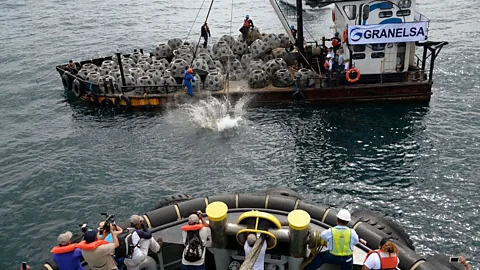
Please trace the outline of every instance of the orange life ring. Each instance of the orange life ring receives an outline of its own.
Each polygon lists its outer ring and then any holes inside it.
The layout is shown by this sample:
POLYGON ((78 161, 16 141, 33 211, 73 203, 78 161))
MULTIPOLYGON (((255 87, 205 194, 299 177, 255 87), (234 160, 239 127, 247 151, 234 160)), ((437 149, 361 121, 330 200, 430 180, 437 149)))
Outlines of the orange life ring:
POLYGON ((343 33, 343 35, 342 42, 345 43, 347 42, 348 36, 347 30, 345 29, 343 33))
POLYGON ((353 83, 357 82, 360 78, 361 75, 359 70, 356 68, 352 68, 348 70, 346 74, 346 79, 348 82, 353 83), (350 78, 350 73, 352 72, 356 72, 357 76, 353 79, 350 78))
POLYGON ((336 20, 336 14, 334 9, 332 9, 332 21, 335 22, 336 20))

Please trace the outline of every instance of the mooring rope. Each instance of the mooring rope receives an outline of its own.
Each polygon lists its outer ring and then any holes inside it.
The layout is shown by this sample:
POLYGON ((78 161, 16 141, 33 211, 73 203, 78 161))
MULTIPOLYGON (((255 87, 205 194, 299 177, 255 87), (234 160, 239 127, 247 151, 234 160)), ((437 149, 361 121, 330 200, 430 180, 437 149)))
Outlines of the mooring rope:
POLYGON ((197 13, 193 23, 192 24, 192 25, 188 33, 186 38, 185 38, 184 42, 187 41, 188 38, 192 30, 195 25, 195 24, 200 12, 201 12, 203 6, 206 0, 203 0, 203 1, 197 13))
POLYGON ((265 236, 262 234, 256 241, 252 249, 248 255, 245 259, 240 268, 240 270, 249 270, 253 269, 253 267, 257 259, 260 254, 263 244, 265 240, 265 236))

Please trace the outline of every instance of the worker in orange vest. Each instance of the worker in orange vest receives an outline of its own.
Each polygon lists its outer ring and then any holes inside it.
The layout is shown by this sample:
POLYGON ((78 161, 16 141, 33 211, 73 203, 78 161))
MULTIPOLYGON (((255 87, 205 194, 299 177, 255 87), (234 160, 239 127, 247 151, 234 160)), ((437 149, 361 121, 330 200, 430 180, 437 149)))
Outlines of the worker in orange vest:
POLYGON ((248 33, 250 29, 250 28, 254 29, 254 25, 252 20, 250 19, 248 13, 245 17, 243 24, 239 31, 241 32, 243 37, 243 41, 247 41, 248 33))
POLYGON ((399 254, 398 248, 392 241, 387 238, 383 238, 380 242, 379 249, 370 251, 367 255, 363 265, 362 270, 381 269, 393 269, 391 270, 397 269, 399 263, 398 252, 399 254))

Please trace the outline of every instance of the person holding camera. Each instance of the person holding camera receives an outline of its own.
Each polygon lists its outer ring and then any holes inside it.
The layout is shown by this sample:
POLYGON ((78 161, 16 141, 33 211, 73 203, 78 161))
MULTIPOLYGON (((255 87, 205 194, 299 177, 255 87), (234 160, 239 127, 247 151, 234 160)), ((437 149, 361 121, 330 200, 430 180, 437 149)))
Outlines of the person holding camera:
POLYGON ((98 228, 99 236, 100 239, 103 239, 109 242, 109 243, 113 243, 113 238, 111 233, 109 232, 105 232, 105 221, 101 221, 99 224, 98 228), (105 237, 104 238, 104 233, 106 233, 105 237))
MULTIPOLYGON (((112 235, 113 243, 109 243, 109 242, 99 238, 97 229, 91 229, 86 231, 84 235, 84 241, 83 241, 76 245, 82 250, 82 254, 85 260, 88 264, 92 270, 107 270, 118 269, 115 261, 112 256, 115 250, 119 245, 118 234, 122 232, 122 228, 114 224, 110 224, 109 231, 112 235)), ((104 233, 103 237, 106 237, 106 233, 104 233)))
POLYGON ((201 211, 197 211, 197 214, 191 214, 188 218, 188 225, 182 227, 182 233, 184 248, 182 259, 182 263, 181 270, 205 270, 205 256, 207 243, 211 238, 211 232, 208 223, 204 220, 203 215, 201 211))
POLYGON ((72 232, 68 231, 62 234, 57 237, 57 241, 58 245, 51 249, 52 257, 55 262, 60 270, 70 270, 68 269, 77 270, 83 270, 81 263, 82 252, 77 246, 77 244, 71 244, 72 232))
POLYGON ((162 238, 157 239, 157 241, 154 240, 151 233, 146 226, 144 218, 138 215, 132 215, 130 218, 131 227, 125 229, 131 232, 132 245, 134 246, 133 253, 129 256, 125 258, 123 262, 128 270, 139 270, 140 265, 144 262, 148 255, 149 250, 155 253, 159 252, 162 242, 162 238))

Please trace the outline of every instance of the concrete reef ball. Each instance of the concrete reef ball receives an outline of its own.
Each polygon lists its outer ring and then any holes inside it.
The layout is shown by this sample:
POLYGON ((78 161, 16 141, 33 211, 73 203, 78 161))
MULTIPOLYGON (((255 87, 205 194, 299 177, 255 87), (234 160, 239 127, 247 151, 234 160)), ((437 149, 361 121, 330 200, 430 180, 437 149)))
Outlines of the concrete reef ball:
POLYGON ((280 40, 280 46, 278 47, 284 48, 288 48, 292 46, 292 43, 287 35, 282 33, 283 34, 279 34, 278 37, 280 40))
POLYGON ((144 73, 143 69, 139 68, 132 68, 128 70, 128 73, 134 77, 136 79, 138 79, 140 77, 145 76, 145 71, 144 73))
POLYGON ((227 65, 229 69, 229 79, 233 81, 239 80, 243 78, 245 73, 243 67, 241 63, 238 59, 231 59, 227 64, 227 65))
POLYGON ((251 88, 263 88, 269 85, 269 76, 266 71, 259 69, 255 69, 257 70, 252 70, 249 75, 248 84, 251 88))
POLYGON ((250 47, 250 49, 254 58, 259 57, 264 54, 266 53, 269 48, 268 44, 265 42, 261 40, 258 39, 254 41, 253 42, 250 47))
POLYGON ((212 50, 213 54, 216 54, 219 48, 224 47, 228 47, 229 49, 229 46, 227 42, 225 41, 219 41, 213 45, 213 49, 212 50))
POLYGON ((94 65, 96 64, 90 63, 85 63, 84 65, 83 63, 82 69, 84 69, 88 70, 92 72, 98 72, 99 70, 98 66, 94 65))
POLYGON ((112 60, 104 60, 102 63, 101 67, 105 67, 109 69, 109 70, 116 69, 118 68, 118 64, 112 60))
POLYGON ((213 91, 218 91, 223 89, 225 80, 224 76, 221 73, 217 72, 214 72, 210 73, 206 76, 204 86, 206 90, 213 91))
POLYGON ((121 77, 121 74, 119 69, 113 69, 115 70, 111 70, 109 73, 110 77, 111 76, 117 80, 121 77))
POLYGON ((233 44, 234 46, 235 41, 236 41, 234 37, 229 35, 223 35, 219 40, 219 42, 225 42, 229 45, 228 46, 232 48, 233 44))
POLYGON ((277 58, 281 58, 285 61, 287 61, 288 57, 288 52, 286 52, 285 48, 276 48, 272 50, 272 53, 273 57, 277 58))
POLYGON ((142 69, 144 71, 149 70, 151 68, 150 64, 146 61, 140 61, 137 63, 137 67, 142 69))
POLYGON ((193 53, 192 48, 190 45, 182 45, 180 46, 176 49, 174 51, 174 55, 185 54, 191 54, 193 53))
POLYGON ((263 69, 271 76, 273 76, 277 70, 282 69, 287 69, 287 65, 285 61, 283 59, 279 58, 278 59, 274 59, 267 62, 264 67, 263 69))
POLYGON ((288 69, 280 69, 276 71, 273 77, 272 82, 273 86, 278 87, 288 87, 292 85, 294 81, 293 78, 288 69))
POLYGON ((269 47, 270 48, 272 49, 280 47, 280 40, 275 34, 269 33, 271 34, 262 34, 262 41, 266 42, 269 47))
POLYGON ((250 53, 242 55, 241 62, 245 70, 247 70, 250 65, 250 61, 251 62, 253 58, 252 59, 252 55, 253 54, 250 53))
POLYGON ((207 53, 200 53, 197 55, 197 59, 202 59, 206 61, 208 66, 211 67, 215 66, 214 62, 211 55, 207 53))
POLYGON ((173 49, 167 44, 159 44, 156 48, 155 55, 157 59, 163 58, 167 58, 173 55, 173 49))
POLYGON ((138 62, 146 61, 147 62, 151 65, 153 61, 154 60, 150 57, 145 55, 143 55, 139 57, 138 62))
POLYGON ((209 67, 206 60, 199 58, 198 58, 194 60, 192 64, 192 68, 196 70, 200 70, 208 73, 209 67))
POLYGON ((184 60, 188 63, 191 63, 193 59, 193 54, 189 53, 188 54, 186 53, 181 53, 183 54, 176 55, 172 61, 179 59, 183 59, 184 60))
POLYGON ((119 87, 122 86, 126 86, 129 87, 124 90, 129 91, 136 90, 131 86, 135 86, 136 82, 136 78, 129 74, 125 74, 125 85, 122 84, 122 79, 120 77, 117 79, 117 83, 119 87))
POLYGON ((308 78, 312 78, 310 77, 315 76, 315 73, 311 70, 304 68, 302 68, 295 73, 295 81, 297 81, 299 87, 307 87, 311 86, 314 82, 314 80, 308 78))
POLYGON ((251 73, 251 71, 256 70, 263 70, 264 66, 264 62, 261 60, 252 60, 249 64, 249 66, 247 70, 248 73, 251 73))
POLYGON ((103 79, 102 81, 100 73, 96 72, 91 72, 86 76, 85 80, 94 84, 98 84, 103 83, 103 79))
POLYGON ((215 60, 214 63, 214 67, 218 68, 221 72, 222 74, 226 73, 226 70, 224 66, 221 61, 217 60, 215 60))
POLYGON ((143 55, 139 52, 133 52, 130 56, 129 58, 135 61, 135 63, 138 62, 139 58, 143 55))
POLYGON ((274 56, 272 53, 266 53, 260 58, 265 62, 267 62, 276 58, 274 56))
POLYGON ((233 45, 231 47, 234 54, 239 55, 243 55, 248 53, 248 47, 247 43, 239 41, 235 41, 233 45))
POLYGON ((172 62, 170 66, 171 76, 175 77, 176 78, 183 78, 185 70, 186 69, 184 68, 189 66, 187 62, 185 60, 181 59, 177 59, 173 61, 172 62))
POLYGON ((163 92, 169 93, 174 92, 178 90, 177 83, 174 77, 170 76, 166 76, 164 75, 160 80, 158 84, 159 88, 160 91, 163 92))
POLYGON ((99 72, 101 76, 103 76, 108 75, 111 69, 107 66, 102 66, 99 68, 99 72))
POLYGON ((162 76, 162 72, 156 69, 151 69, 146 71, 146 75, 150 77, 153 81, 154 83, 158 83, 160 79, 162 76))
MULTIPOLYGON (((155 84, 153 79, 149 76, 142 76, 137 79, 137 85, 144 86, 153 86, 155 84)), ((148 88, 146 88, 146 91, 151 90, 148 88)))
POLYGON ((183 44, 182 40, 178 38, 173 38, 175 39, 171 39, 167 41, 168 47, 169 45, 172 50, 176 50, 178 48, 183 44))

